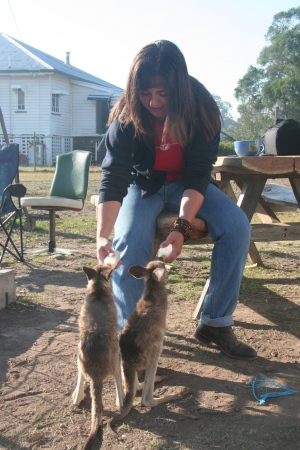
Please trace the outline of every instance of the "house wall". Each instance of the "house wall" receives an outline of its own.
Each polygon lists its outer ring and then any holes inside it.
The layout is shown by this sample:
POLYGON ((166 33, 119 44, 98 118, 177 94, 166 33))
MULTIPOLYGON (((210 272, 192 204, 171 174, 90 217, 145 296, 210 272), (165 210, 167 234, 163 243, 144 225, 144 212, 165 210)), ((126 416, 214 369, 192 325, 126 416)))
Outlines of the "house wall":
MULTIPOLYGON (((4 118, 6 128, 8 133, 10 133, 11 127, 9 111, 10 111, 10 83, 9 78, 10 77, 6 76, 0 78, 0 105, 4 118)), ((1 128, 0 132, 2 132, 1 128)))
POLYGON ((40 135, 79 136, 96 134, 96 101, 87 99, 88 95, 93 92, 98 93, 100 88, 93 88, 93 85, 87 83, 73 82, 67 77, 57 74, 52 74, 29 76, 28 75, 0 75, 0 92, 1 106, 8 134, 21 135, 32 135, 35 133, 40 135), (25 91, 25 111, 18 111, 18 85, 25 91), (52 93, 59 93, 59 113, 52 113, 52 93), (17 86, 12 90, 11 86, 17 86))
POLYGON ((88 96, 93 95, 99 95, 103 94, 110 97, 110 105, 113 106, 120 96, 120 93, 113 93, 112 88, 108 88, 81 81, 73 80, 71 81, 72 89, 72 121, 73 119, 71 135, 78 136, 93 135, 97 134, 96 115, 96 104, 97 100, 87 100, 88 96))
POLYGON ((64 136, 72 134, 72 88, 70 79, 62 75, 52 74, 49 81, 50 115, 50 133, 48 134, 55 135, 64 136), (59 113, 52 112, 52 94, 56 93, 60 94, 59 95, 59 113))
POLYGON ((8 134, 21 135, 19 134, 32 135, 34 133, 41 134, 45 134, 49 133, 49 106, 50 102, 49 95, 49 75, 23 75, 14 74, 10 75, 5 75, 0 77, 0 88, 1 108, 3 113, 4 119, 8 134), (25 111, 18 111, 18 93, 17 88, 19 85, 25 93, 25 111))
MULTIPOLYGON (((97 121, 96 105, 99 100, 87 100, 90 95, 109 97, 111 106, 115 103, 120 95, 117 91, 113 93, 111 89, 88 82, 76 80, 57 73, 46 73, 36 72, 31 74, 23 73, 14 73, 8 74, 0 73, 0 105, 4 118, 6 129, 11 142, 19 143, 21 153, 30 165, 54 165, 56 155, 70 151, 74 148, 82 148, 92 152, 96 162, 98 159, 98 137, 101 142, 101 137, 97 132, 97 121), (18 110, 18 87, 25 92, 25 109, 21 111, 18 110), (59 113, 52 112, 52 93, 59 93, 59 113)), ((1 128, 0 130, 0 145, 5 143, 1 128)))
MULTIPOLYGON (((102 93, 111 95, 111 90, 90 83, 77 81, 59 74, 47 74, 36 73, 32 74, 14 74, 8 75, 0 74, 0 104, 3 114, 8 134, 19 135, 31 135, 35 134, 47 136, 51 135, 66 136, 87 136, 96 134, 96 100, 88 100, 88 95, 102 93), (25 91, 25 111, 18 111, 18 87, 25 91), (52 113, 52 93, 59 93, 59 113, 52 113)), ((111 106, 116 102, 118 95, 113 95, 111 99, 111 106)))
POLYGON ((98 92, 98 91, 91 88, 90 84, 88 88, 85 83, 72 82, 72 127, 71 134, 75 136, 88 135, 92 135, 96 134, 96 102, 92 100, 87 100, 88 94, 93 91, 98 92))

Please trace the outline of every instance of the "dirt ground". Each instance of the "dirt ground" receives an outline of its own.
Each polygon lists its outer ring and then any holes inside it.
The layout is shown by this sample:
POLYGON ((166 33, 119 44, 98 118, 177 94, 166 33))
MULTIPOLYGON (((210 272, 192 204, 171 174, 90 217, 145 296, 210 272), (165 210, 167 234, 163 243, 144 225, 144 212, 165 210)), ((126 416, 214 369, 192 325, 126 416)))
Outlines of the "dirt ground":
MULTIPOLYGON (((192 317, 209 268, 198 263, 209 258, 211 246, 187 247, 169 275, 169 305, 167 331, 164 348, 159 364, 159 373, 167 375, 167 379, 156 386, 156 395, 172 391, 179 386, 187 386, 191 393, 181 400, 151 409, 140 406, 138 397, 129 416, 116 427, 118 439, 111 437, 104 428, 95 448, 110 449, 200 449, 299 449, 300 430, 300 344, 299 243, 286 244, 259 245, 263 252, 264 268, 246 268, 239 304, 235 313, 235 331, 238 337, 255 348, 260 356, 256 361, 241 361, 228 358, 215 347, 202 347, 193 337, 197 323, 192 317), (268 399, 263 406, 258 403, 252 394, 251 381, 261 373, 299 393, 268 399), (175 281, 181 276, 180 289, 175 281)), ((28 255, 25 263, 12 263, 2 268, 16 268, 17 301, 0 311, 0 449, 49 449, 62 450, 82 448, 90 429, 90 403, 89 392, 80 407, 73 406, 71 397, 77 378, 76 360, 78 337, 78 316, 85 295, 86 279, 81 267, 95 263, 95 249, 92 243, 81 245, 82 253, 66 256, 57 254, 44 256, 28 255)), ((106 380, 104 396, 104 422, 116 413, 114 381, 106 380)))

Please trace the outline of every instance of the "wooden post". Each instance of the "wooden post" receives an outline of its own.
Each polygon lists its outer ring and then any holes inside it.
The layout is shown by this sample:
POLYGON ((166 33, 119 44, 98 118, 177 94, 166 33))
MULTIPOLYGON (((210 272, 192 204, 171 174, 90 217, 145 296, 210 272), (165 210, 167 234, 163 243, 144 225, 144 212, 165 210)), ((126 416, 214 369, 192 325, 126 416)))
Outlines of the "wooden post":
POLYGON ((0 120, 3 133, 5 141, 8 146, 9 143, 9 139, 6 128, 3 115, 1 108, 0 106, 0 120))

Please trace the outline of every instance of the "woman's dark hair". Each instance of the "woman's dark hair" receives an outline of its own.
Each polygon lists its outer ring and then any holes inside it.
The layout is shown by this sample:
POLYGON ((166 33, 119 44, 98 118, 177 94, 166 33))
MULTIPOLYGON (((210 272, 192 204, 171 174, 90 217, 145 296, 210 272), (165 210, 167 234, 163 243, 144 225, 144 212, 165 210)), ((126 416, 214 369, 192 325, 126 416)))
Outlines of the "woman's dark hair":
POLYGON ((114 107, 109 118, 109 124, 116 118, 126 126, 132 123, 138 136, 153 135, 152 115, 143 105, 140 99, 141 91, 153 88, 164 88, 170 92, 168 113, 165 123, 163 137, 168 132, 172 138, 175 138, 184 146, 193 139, 196 131, 200 131, 205 140, 212 140, 220 129, 220 112, 214 99, 204 86, 194 78, 189 76, 184 56, 177 46, 170 41, 162 40, 151 43, 142 48, 135 57, 131 66, 124 95, 119 100, 114 107))

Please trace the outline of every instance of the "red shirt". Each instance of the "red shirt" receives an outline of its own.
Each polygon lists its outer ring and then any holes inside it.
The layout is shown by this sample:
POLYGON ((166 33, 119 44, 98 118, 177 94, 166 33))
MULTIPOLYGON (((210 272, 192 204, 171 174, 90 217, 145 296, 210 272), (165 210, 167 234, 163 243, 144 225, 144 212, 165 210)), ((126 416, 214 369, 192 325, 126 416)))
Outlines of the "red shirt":
POLYGON ((169 135, 167 135, 164 143, 162 143, 162 135, 164 123, 154 119, 155 141, 156 159, 155 161, 154 170, 163 171, 167 172, 166 180, 175 180, 183 178, 185 173, 185 167, 183 155, 184 149, 179 143, 172 140, 169 135))

